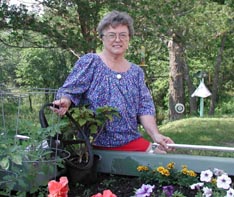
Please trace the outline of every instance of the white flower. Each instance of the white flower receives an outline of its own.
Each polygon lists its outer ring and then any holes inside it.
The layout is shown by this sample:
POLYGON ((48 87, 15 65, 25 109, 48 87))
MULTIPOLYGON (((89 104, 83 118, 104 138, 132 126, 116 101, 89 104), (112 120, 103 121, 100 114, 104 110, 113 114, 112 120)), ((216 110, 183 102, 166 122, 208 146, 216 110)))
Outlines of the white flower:
POLYGON ((213 172, 210 170, 204 170, 206 171, 202 171, 200 175, 200 180, 206 182, 211 182, 211 180, 213 176, 213 172))
POLYGON ((223 170, 216 168, 215 167, 213 171, 215 176, 220 176, 225 173, 223 170))
POLYGON ((217 178, 217 186, 218 188, 229 189, 230 187, 230 185, 232 182, 231 178, 227 176, 229 175, 226 174, 224 174, 220 176, 217 178))
POLYGON ((197 183, 190 185, 190 187, 193 191, 195 189, 199 189, 204 186, 204 183, 198 182, 200 183, 197 183))
POLYGON ((225 197, 234 197, 234 191, 231 187, 227 192, 225 197))
POLYGON ((203 196, 207 197, 211 197, 212 195, 212 189, 208 188, 209 187, 204 187, 203 190, 204 194, 203 192, 203 196))

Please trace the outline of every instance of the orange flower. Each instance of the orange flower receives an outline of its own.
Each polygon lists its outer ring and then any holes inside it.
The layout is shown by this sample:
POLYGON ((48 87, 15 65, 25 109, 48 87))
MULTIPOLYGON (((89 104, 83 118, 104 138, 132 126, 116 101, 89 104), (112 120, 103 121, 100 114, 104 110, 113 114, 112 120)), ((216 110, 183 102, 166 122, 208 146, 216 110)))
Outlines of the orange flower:
POLYGON ((103 192, 103 196, 101 193, 97 193, 97 194, 90 196, 93 197, 118 197, 116 195, 111 192, 111 190, 104 190, 103 192))
POLYGON ((60 178, 59 182, 58 182, 54 180, 49 181, 48 186, 49 193, 48 197, 68 197, 68 192, 69 190, 68 185, 68 181, 67 177, 60 177, 60 178))

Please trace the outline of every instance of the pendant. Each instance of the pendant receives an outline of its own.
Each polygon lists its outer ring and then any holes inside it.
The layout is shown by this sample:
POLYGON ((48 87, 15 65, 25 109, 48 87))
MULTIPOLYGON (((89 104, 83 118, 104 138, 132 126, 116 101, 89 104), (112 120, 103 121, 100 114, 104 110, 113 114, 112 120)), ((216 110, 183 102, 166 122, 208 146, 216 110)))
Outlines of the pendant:
POLYGON ((117 74, 116 76, 118 80, 119 78, 119 81, 122 77, 121 74, 117 74))

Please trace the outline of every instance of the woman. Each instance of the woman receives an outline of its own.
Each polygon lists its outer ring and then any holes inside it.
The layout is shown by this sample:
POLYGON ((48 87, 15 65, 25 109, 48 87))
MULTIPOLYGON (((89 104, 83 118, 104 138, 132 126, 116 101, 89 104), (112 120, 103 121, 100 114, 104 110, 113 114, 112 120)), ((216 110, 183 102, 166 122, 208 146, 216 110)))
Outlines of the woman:
POLYGON ((97 29, 103 44, 103 49, 99 54, 91 53, 82 56, 76 63, 73 70, 68 77, 63 85, 58 92, 58 100, 52 102, 60 108, 54 110, 60 115, 64 115, 71 105, 77 105, 81 103, 89 103, 91 110, 101 106, 111 106, 118 110, 120 117, 115 117, 112 122, 108 122, 105 128, 92 143, 95 148, 111 150, 134 151, 152 151, 152 143, 144 139, 138 131, 138 120, 142 124, 145 130, 155 142, 161 145, 155 151, 164 153, 169 150, 167 143, 174 143, 170 138, 160 134, 155 121, 155 109, 152 98, 144 82, 144 73, 141 68, 125 59, 125 53, 128 48, 129 42, 134 33, 133 22, 132 18, 125 12, 112 11, 105 16, 100 22, 97 29))

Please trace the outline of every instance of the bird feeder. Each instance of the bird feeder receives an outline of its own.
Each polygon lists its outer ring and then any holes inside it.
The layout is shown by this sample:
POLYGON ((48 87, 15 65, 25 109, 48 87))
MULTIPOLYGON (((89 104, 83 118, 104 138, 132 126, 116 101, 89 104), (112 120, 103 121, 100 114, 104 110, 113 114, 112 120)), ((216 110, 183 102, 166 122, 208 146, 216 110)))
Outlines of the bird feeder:
POLYGON ((192 97, 197 96, 195 97, 200 97, 200 117, 203 117, 204 107, 204 98, 205 98, 211 95, 211 93, 205 85, 204 82, 204 77, 205 77, 208 75, 204 72, 199 72, 199 74, 198 78, 201 78, 200 84, 199 85, 196 90, 195 90, 191 96, 192 97))

